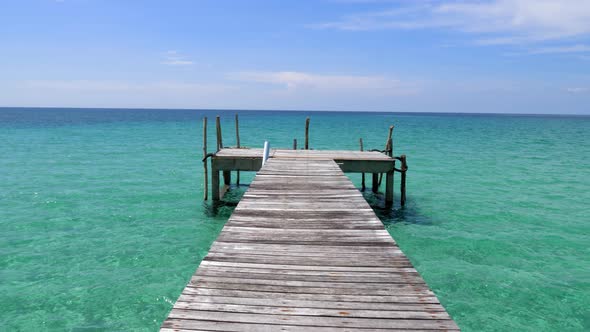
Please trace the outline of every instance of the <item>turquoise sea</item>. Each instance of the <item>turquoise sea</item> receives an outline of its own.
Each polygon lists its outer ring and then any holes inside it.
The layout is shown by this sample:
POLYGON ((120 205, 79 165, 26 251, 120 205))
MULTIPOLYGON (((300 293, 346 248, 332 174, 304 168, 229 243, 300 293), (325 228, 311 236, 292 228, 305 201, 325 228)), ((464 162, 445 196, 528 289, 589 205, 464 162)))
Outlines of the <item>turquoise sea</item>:
MULTIPOLYGON (((18 109, 0 108, 0 331, 156 331, 233 209, 224 205, 216 216, 203 200, 202 145, 202 116, 210 117, 210 152, 214 144, 214 115, 221 114, 225 145, 235 145, 233 111, 173 110, 18 109)), ((240 111, 241 144, 258 148, 268 139, 273 147, 291 147, 293 138, 303 142, 305 116, 311 116, 310 144, 313 149, 358 149, 358 139, 362 136, 366 148, 384 148, 388 125, 394 124, 394 153, 408 155, 408 199, 406 208, 386 211, 378 207, 378 198, 366 194, 385 225, 463 331, 590 331, 590 117, 451 114, 427 114, 240 111)), ((247 183, 253 174, 242 174, 242 183, 247 183)), ((360 175, 350 175, 359 187, 360 175)), ((234 192, 237 201, 245 187, 234 192)))

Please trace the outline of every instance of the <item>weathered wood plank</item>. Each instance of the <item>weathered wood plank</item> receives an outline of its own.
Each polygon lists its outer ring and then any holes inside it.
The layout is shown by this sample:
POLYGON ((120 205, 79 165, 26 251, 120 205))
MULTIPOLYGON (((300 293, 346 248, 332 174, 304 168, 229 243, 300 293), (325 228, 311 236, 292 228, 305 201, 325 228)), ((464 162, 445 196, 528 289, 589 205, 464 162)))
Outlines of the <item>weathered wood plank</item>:
POLYGON ((415 328, 440 329, 452 329, 457 327, 452 320, 444 319, 370 319, 339 317, 327 317, 280 315, 257 314, 193 310, 175 309, 170 313, 169 318, 223 322, 252 323, 283 324, 307 326, 310 327, 348 327, 384 329, 388 328, 409 329, 415 328))
POLYGON ((423 311, 417 311, 397 310, 393 311, 379 310, 371 310, 353 309, 345 311, 341 309, 300 308, 294 308, 287 306, 271 306, 267 305, 263 306, 257 305, 215 303, 191 302, 177 302, 174 308, 186 310, 214 311, 221 312, 284 315, 313 316, 338 317, 365 318, 409 319, 451 319, 445 311, 435 311, 431 312, 423 311))
POLYGON ((409 303, 418 304, 422 303, 431 304, 438 304, 439 302, 435 296, 423 295, 407 295, 403 294, 390 296, 352 295, 312 293, 287 293, 267 291, 251 291, 227 289, 201 288, 186 287, 181 294, 192 295, 198 295, 202 297, 213 296, 222 296, 239 297, 254 298, 296 300, 330 301, 345 302, 356 302, 379 303, 409 303))

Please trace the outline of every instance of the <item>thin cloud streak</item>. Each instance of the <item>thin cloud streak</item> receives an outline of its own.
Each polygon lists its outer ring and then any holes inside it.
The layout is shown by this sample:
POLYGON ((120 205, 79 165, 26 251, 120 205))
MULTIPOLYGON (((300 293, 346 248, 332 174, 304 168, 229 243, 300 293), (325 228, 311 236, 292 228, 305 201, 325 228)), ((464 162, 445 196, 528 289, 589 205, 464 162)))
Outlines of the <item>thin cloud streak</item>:
POLYGON ((290 91, 303 90, 334 91, 364 91, 365 94, 368 91, 373 94, 390 95, 402 95, 415 93, 418 90, 415 84, 406 83, 399 80, 381 76, 330 75, 292 71, 279 71, 275 72, 257 71, 245 71, 228 74, 228 78, 232 80, 248 82, 278 85, 290 91))
POLYGON ((590 45, 577 44, 577 45, 562 46, 554 47, 548 47, 531 50, 529 53, 532 54, 540 54, 563 53, 583 53, 590 52, 590 45))
POLYGON ((175 50, 171 50, 166 52, 165 60, 160 63, 162 64, 172 66, 181 66, 194 65, 193 61, 187 59, 176 51, 175 50))
POLYGON ((475 35, 475 43, 484 45, 536 43, 553 40, 559 40, 590 35, 590 1, 582 0, 500 0, 473 3, 448 1, 441 3, 424 2, 419 4, 403 5, 399 8, 384 10, 378 12, 362 13, 343 17, 337 21, 308 25, 313 28, 347 30, 422 29, 452 29, 475 35))
POLYGON ((570 93, 576 94, 590 92, 590 88, 580 87, 570 87, 572 88, 567 88, 566 91, 570 93))

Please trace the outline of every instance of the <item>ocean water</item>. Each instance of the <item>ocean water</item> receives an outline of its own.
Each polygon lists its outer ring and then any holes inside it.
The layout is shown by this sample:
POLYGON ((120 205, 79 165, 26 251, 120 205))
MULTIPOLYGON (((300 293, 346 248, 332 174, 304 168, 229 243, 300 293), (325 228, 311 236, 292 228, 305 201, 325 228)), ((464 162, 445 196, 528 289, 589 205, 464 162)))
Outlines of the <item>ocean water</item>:
MULTIPOLYGON (((235 145, 232 111, 41 109, 0 109, 0 331, 97 331, 101 330, 156 331, 231 213, 232 205, 222 206, 216 215, 203 201, 202 146, 202 116, 210 117, 210 152, 214 144, 214 115, 221 114, 225 145, 235 145)), ((408 198, 406 208, 381 209, 378 197, 366 194, 382 221, 463 331, 590 331, 590 116, 517 116, 493 115, 276 112, 240 111, 241 144, 258 148, 268 139, 273 147, 291 147, 293 138, 303 142, 305 116, 311 116, 310 145, 316 149, 358 149, 358 139, 362 136, 366 148, 383 148, 389 124, 394 124, 394 153, 408 155, 408 198)), ((242 183, 247 183, 254 174, 242 172, 242 183)), ((351 179, 360 187, 360 175, 351 175, 351 179)), ((235 201, 246 187, 235 191, 235 201)))

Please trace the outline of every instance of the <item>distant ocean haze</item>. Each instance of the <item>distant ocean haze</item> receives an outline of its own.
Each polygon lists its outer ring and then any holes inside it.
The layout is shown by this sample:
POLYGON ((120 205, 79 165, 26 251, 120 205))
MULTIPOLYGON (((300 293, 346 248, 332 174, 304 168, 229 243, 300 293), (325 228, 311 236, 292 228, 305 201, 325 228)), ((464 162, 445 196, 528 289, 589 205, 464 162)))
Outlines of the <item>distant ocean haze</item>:
MULTIPOLYGON (((216 216, 203 202, 202 139, 202 117, 209 116, 209 152, 215 151, 215 115, 221 115, 225 146, 235 146, 234 111, 91 109, 42 109, 4 108, 0 110, 0 252, 0 330, 157 330, 232 211, 232 205, 224 206, 216 216)), ((302 147, 306 115, 311 117, 310 146, 315 149, 359 149, 359 138, 363 138, 365 149, 384 149, 389 125, 394 124, 394 154, 408 155, 408 198, 406 208, 389 211, 375 208, 387 228, 463 331, 575 331, 590 330, 590 278, 590 223, 590 116, 547 116, 333 112, 236 111, 240 116, 240 145, 261 148, 266 139, 275 147, 291 148, 295 137, 302 147)), ((242 172, 241 183, 249 183, 255 174, 242 172)), ((234 202, 247 187, 231 192, 234 202)), ((359 188, 360 174, 348 174, 359 188)), ((396 175, 396 205, 399 201, 399 179, 396 175)), ((378 198, 366 192, 368 201, 378 204, 378 198)))

